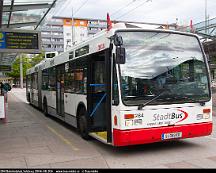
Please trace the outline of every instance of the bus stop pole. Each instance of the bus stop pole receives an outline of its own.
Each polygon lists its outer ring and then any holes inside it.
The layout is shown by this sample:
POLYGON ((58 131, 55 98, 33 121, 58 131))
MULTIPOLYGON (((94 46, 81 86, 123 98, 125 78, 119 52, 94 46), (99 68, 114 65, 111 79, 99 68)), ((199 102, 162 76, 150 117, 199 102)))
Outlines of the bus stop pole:
POLYGON ((23 89, 23 68, 22 55, 20 55, 20 88, 23 89))

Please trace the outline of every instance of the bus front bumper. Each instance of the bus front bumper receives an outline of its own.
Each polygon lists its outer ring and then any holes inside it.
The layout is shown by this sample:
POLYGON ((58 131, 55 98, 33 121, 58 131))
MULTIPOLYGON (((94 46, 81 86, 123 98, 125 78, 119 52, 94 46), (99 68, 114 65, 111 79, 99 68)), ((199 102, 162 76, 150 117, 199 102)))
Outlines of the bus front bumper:
MULTIPOLYGON (((114 129, 113 132, 113 145, 116 146, 123 146, 134 145, 151 143, 163 141, 168 141, 162 139, 162 135, 165 134, 169 133, 182 132, 182 137, 177 139, 189 138, 210 135, 212 132, 212 122, 208 122, 210 123, 191 124, 187 125, 171 126, 167 127, 151 128, 147 129, 127 130, 122 130, 114 129)), ((170 139, 169 139, 167 140, 172 140, 170 139)))

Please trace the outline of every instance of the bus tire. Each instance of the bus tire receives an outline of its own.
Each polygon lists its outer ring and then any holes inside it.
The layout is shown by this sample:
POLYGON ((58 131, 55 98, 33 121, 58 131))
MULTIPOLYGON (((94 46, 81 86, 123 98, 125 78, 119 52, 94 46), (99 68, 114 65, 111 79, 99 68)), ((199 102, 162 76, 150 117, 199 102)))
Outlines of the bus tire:
POLYGON ((43 104, 43 112, 45 116, 48 116, 48 110, 47 103, 46 99, 44 99, 43 104))
POLYGON ((90 137, 88 133, 89 133, 88 128, 88 124, 86 116, 86 110, 83 108, 81 108, 78 113, 78 129, 80 134, 83 139, 88 140, 90 139, 90 137))

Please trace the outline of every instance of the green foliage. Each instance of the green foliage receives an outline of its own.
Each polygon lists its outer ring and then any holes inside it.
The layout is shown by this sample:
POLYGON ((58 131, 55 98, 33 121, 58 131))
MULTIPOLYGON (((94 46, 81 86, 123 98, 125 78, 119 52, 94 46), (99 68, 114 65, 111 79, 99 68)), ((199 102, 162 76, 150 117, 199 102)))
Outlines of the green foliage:
POLYGON ((31 65, 34 66, 39 63, 44 59, 44 55, 46 54, 42 53, 40 54, 39 54, 31 58, 31 65))
POLYGON ((212 62, 214 64, 216 64, 216 54, 214 57, 213 55, 212 62))
POLYGON ((20 56, 22 57, 23 67, 23 77, 25 78, 26 73, 27 69, 28 69, 34 66, 44 59, 44 53, 39 54, 34 56, 35 57, 29 58, 27 55, 23 54, 18 57, 17 57, 12 66, 12 72, 6 74, 10 77, 16 78, 15 79, 20 77, 20 56))
MULTIPOLYGON (((20 76, 20 57, 17 57, 12 66, 12 72, 6 74, 10 77, 17 78, 21 77, 20 76)), ((25 79, 26 70, 29 68, 31 68, 31 66, 30 59, 25 55, 21 55, 23 64, 23 75, 25 79)))

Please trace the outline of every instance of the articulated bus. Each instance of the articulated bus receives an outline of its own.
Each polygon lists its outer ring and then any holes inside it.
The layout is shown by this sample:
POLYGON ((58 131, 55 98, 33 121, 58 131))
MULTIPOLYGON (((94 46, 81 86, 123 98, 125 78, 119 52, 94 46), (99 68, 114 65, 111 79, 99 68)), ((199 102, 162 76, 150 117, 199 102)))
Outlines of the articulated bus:
POLYGON ((60 54, 50 59, 46 59, 39 64, 27 71, 27 100, 33 105, 43 111, 45 115, 54 116, 71 125, 78 129, 82 138, 87 139, 91 137, 95 138, 100 141, 115 146, 124 146, 166 141, 211 135, 212 131, 212 102, 208 62, 199 38, 194 34, 167 30, 119 27, 116 26, 109 30, 105 30, 86 40, 73 46, 70 50, 60 54))

